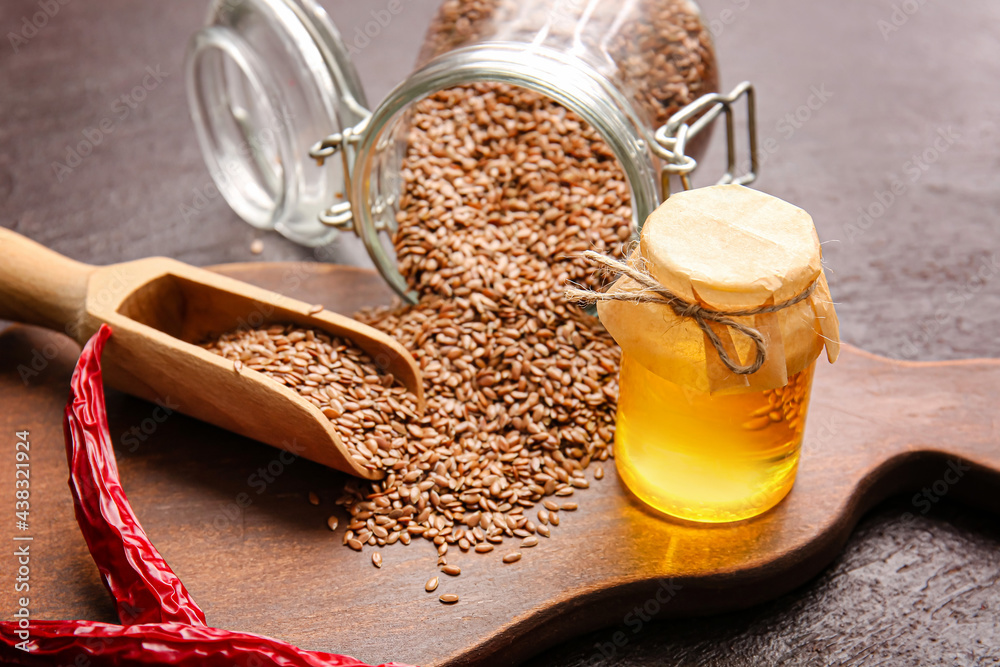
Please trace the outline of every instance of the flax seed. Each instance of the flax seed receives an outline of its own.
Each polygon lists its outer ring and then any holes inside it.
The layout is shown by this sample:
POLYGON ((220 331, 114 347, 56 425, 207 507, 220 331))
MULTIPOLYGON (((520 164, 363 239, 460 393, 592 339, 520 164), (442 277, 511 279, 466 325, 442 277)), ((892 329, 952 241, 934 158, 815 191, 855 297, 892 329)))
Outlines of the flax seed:
POLYGON ((747 430, 760 430, 768 426, 772 423, 770 418, 767 416, 754 418, 744 423, 741 427, 747 430))

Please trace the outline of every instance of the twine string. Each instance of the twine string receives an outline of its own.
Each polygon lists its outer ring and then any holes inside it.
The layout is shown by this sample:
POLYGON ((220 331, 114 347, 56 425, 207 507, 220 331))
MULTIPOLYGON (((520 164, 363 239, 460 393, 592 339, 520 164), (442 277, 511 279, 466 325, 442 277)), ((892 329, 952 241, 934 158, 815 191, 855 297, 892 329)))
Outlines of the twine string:
POLYGON ((677 295, 661 284, 646 271, 632 267, 625 263, 594 251, 585 251, 582 256, 599 266, 630 278, 641 287, 637 290, 620 290, 604 292, 570 287, 565 292, 566 298, 571 301, 592 304, 603 301, 621 301, 667 305, 680 318, 693 320, 701 330, 715 349, 724 365, 732 372, 739 375, 749 375, 759 370, 767 359, 767 342, 759 330, 737 321, 733 318, 775 313, 800 303, 811 296, 817 286, 815 281, 806 289, 791 299, 777 304, 740 310, 723 311, 710 308, 689 301, 677 295), (755 359, 750 363, 744 366, 731 358, 710 322, 724 326, 750 339, 755 347, 755 359))

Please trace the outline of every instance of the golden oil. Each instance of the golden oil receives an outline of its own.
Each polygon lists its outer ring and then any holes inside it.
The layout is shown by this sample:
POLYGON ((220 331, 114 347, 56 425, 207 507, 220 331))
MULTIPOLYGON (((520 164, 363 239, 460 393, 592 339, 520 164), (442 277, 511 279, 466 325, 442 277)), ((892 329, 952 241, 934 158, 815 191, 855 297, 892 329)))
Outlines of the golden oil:
POLYGON ((620 376, 620 390, 614 453, 619 474, 632 492, 642 500, 662 512, 687 520, 712 523, 733 521, 756 516, 774 506, 792 489, 797 468, 815 362, 791 378, 784 388, 716 396, 679 386, 653 373, 623 352, 620 376))

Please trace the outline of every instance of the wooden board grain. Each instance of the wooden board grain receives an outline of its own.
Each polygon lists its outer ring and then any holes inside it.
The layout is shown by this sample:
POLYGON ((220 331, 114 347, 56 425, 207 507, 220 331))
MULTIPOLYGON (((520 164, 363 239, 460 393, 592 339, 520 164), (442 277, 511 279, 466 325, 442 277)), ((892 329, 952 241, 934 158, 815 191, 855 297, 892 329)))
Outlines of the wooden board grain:
MULTIPOLYGON (((660 618, 741 608, 778 596, 814 576, 836 556, 862 512, 890 494, 924 488, 1000 511, 1000 437, 994 423, 1000 385, 1000 360, 908 364, 887 360, 849 348, 836 366, 820 364, 798 480, 792 494, 772 512, 740 524, 705 527, 677 524, 655 516, 629 497, 613 473, 578 494, 579 511, 566 514, 553 535, 512 566, 499 563, 508 546, 486 556, 457 556, 463 575, 444 579, 438 592, 459 592, 462 602, 447 608, 421 588, 434 571, 434 549, 426 543, 384 549, 385 567, 376 571, 367 556, 348 551, 325 526, 342 475, 176 414, 164 418, 151 404, 112 393, 109 410, 124 487, 150 536, 206 612, 212 625, 269 634, 309 648, 346 652, 371 662, 395 660, 427 665, 482 663, 512 664, 551 645, 595 628, 641 619, 643 612, 660 618), (321 495, 316 508, 305 499, 310 490, 321 495)), ((14 327, 0 337, 0 434, 27 427, 33 434, 33 529, 38 560, 36 617, 115 620, 72 517, 60 431, 61 408, 76 347, 66 339, 35 329, 14 327), (18 371, 39 358, 37 375, 18 371)), ((346 313, 390 299, 388 291, 374 273, 316 264, 247 264, 222 267, 223 273, 346 313)), ((0 590, 11 590, 4 570, 0 590)), ((1 494, 13 476, 4 473, 1 494)))

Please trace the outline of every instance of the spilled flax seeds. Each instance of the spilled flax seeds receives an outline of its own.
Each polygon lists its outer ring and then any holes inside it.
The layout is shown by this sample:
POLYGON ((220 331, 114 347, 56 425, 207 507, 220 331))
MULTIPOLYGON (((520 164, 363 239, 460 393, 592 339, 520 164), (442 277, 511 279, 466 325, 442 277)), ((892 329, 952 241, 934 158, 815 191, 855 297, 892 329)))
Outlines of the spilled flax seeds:
MULTIPOLYGON (((457 577, 461 569, 448 563, 449 548, 488 554, 506 539, 517 538, 519 548, 530 548, 559 524, 559 512, 576 510, 576 503, 557 504, 553 497, 566 497, 588 487, 587 466, 610 458, 618 387, 619 349, 600 323, 563 299, 565 284, 601 287, 580 251, 591 250, 619 256, 633 229, 628 181, 607 145, 587 124, 559 104, 524 89, 493 83, 464 86, 437 93, 416 105, 403 166, 404 188, 394 242, 401 272, 420 298, 416 305, 365 310, 357 318, 395 337, 413 354, 423 373, 427 410, 420 417, 411 394, 352 343, 317 331, 279 325, 230 333, 205 346, 293 388, 324 411, 355 458, 387 472, 383 481, 349 480, 337 502, 351 515, 342 542, 355 551, 423 538, 437 545, 440 571, 457 577)), ((521 556, 516 550, 502 559, 514 564, 521 556)))
POLYGON ((423 371, 428 410, 412 431, 403 461, 381 482, 350 481, 339 501, 353 516, 349 530, 364 537, 379 524, 464 550, 488 553, 506 538, 549 537, 552 513, 547 511, 545 523, 528 512, 548 496, 569 496, 590 485, 585 472, 591 461, 606 461, 611 452, 617 394, 618 348, 596 319, 565 302, 561 294, 567 281, 599 288, 598 280, 579 252, 593 248, 619 256, 632 231, 630 193, 625 176, 607 145, 587 124, 557 103, 524 89, 486 82, 439 92, 416 105, 402 171, 404 186, 394 243, 400 270, 420 299, 416 305, 363 311, 359 319, 396 337, 414 356, 423 371), (397 522, 406 515, 412 517, 402 529, 397 522))

